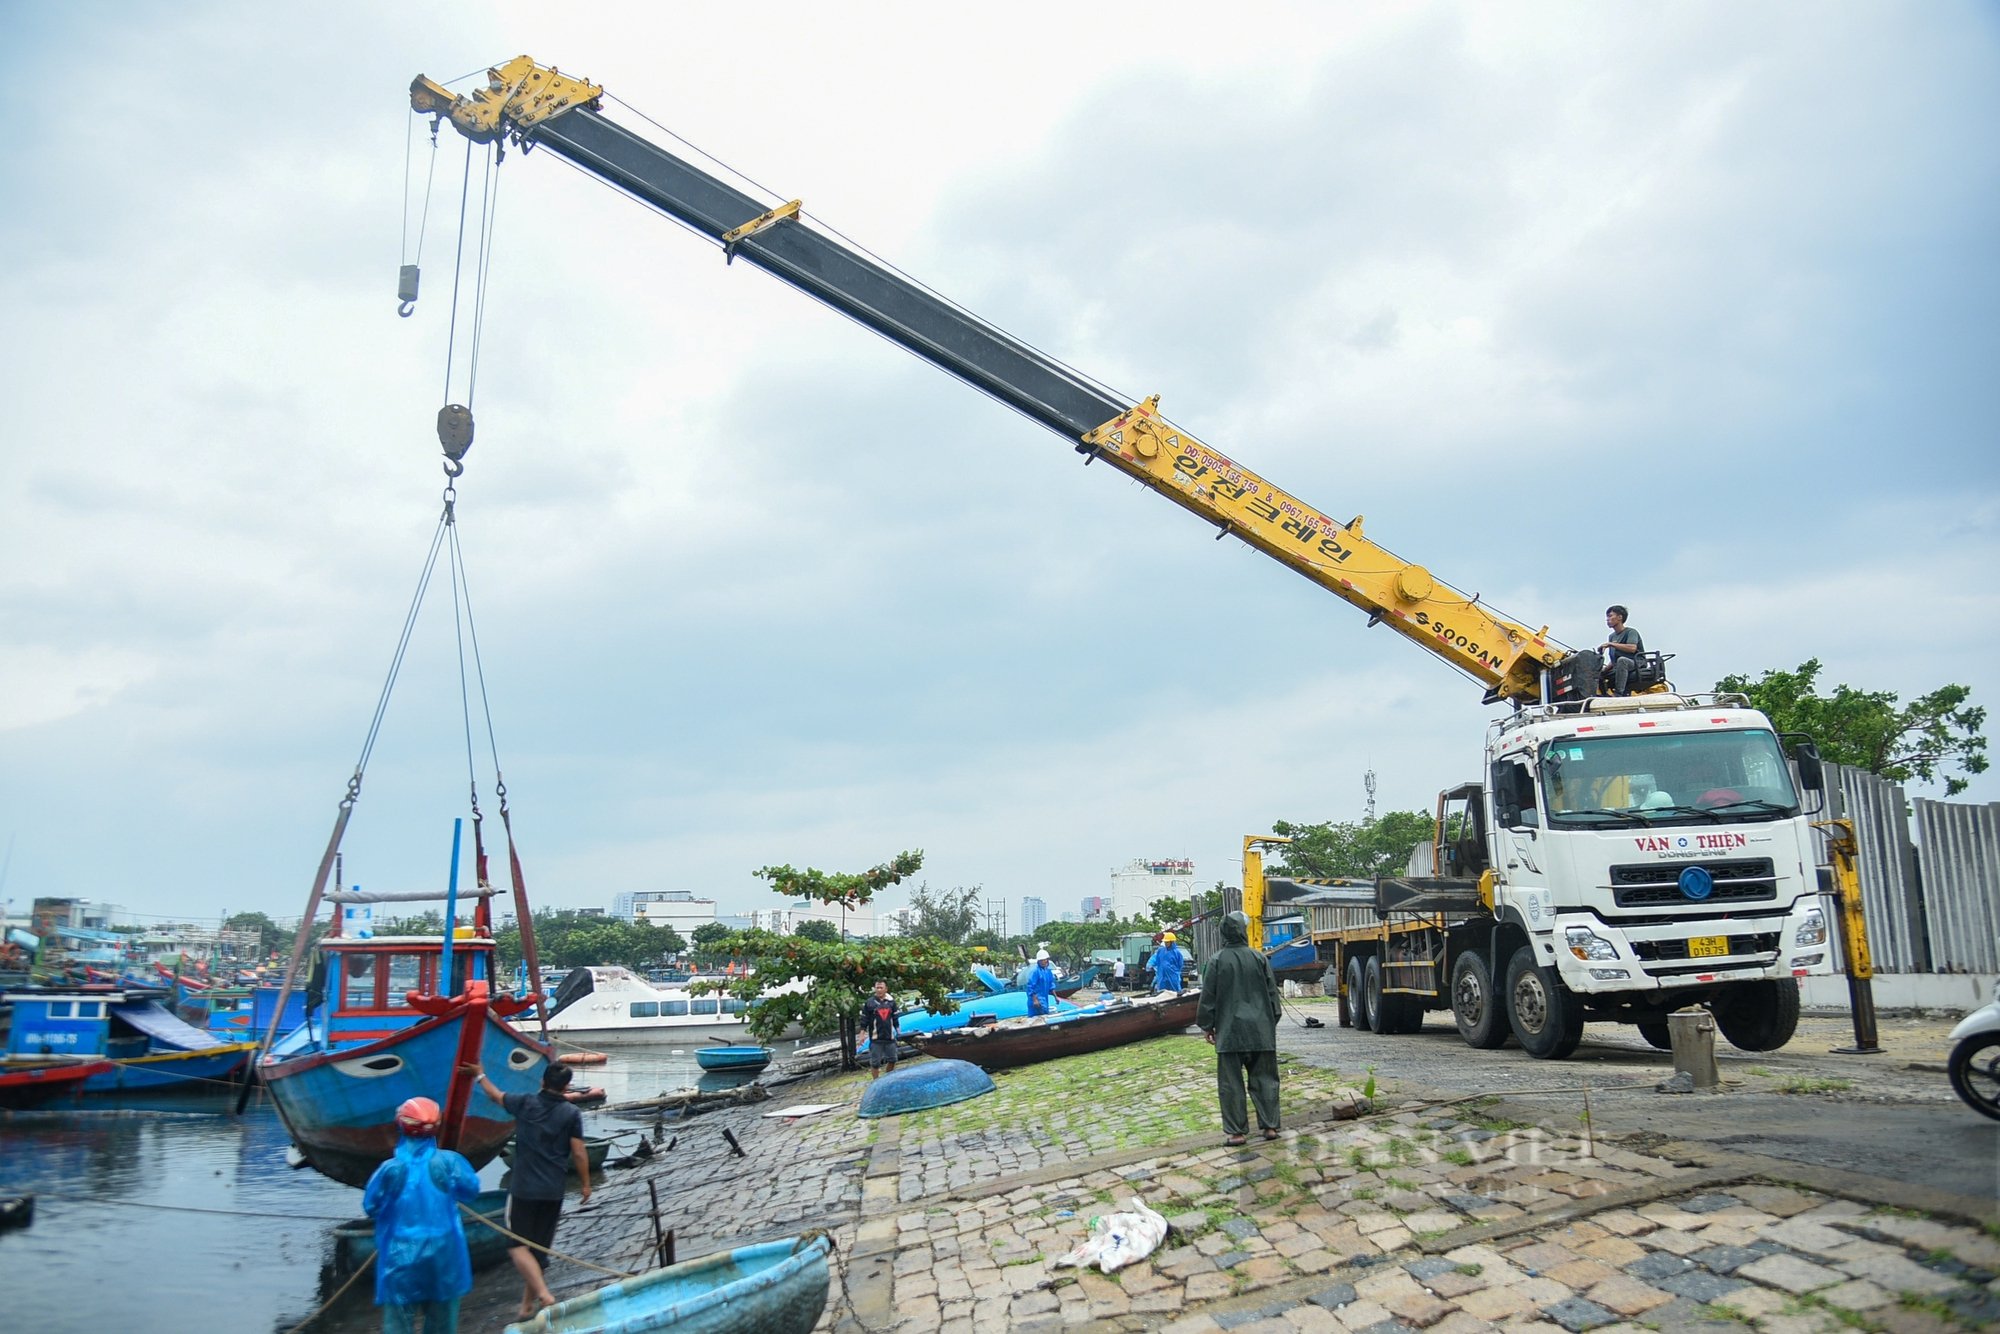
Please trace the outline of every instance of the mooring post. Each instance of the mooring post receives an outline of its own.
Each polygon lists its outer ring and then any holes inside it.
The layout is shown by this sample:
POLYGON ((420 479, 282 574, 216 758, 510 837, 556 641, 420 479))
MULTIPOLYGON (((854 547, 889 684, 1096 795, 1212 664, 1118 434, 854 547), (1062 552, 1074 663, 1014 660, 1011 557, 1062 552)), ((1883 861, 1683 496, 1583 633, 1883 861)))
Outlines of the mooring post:
POLYGON ((1668 1014, 1668 1024, 1675 1072, 1688 1075, 1695 1089, 1713 1089, 1719 1085, 1719 1074, 1714 1051, 1716 1027, 1714 1017, 1708 1010, 1697 1005, 1668 1014))
POLYGON ((663 1266, 668 1262, 665 1258, 669 1250, 670 1243, 661 1226, 659 1202, 657 1196, 656 1182, 649 1180, 647 1184, 651 1206, 651 1221, 655 1239, 656 1261, 658 1265, 663 1266))

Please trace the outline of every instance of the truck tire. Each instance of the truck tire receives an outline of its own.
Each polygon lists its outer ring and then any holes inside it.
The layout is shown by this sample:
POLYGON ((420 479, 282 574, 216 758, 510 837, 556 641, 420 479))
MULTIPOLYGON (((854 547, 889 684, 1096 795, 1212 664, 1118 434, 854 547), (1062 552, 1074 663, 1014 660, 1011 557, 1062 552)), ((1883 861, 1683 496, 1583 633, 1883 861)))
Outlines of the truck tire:
POLYGON ((1740 1051, 1758 1052, 1776 1050, 1786 1045, 1795 1034, 1800 1015, 1800 999, 1796 983, 1788 978, 1737 984, 1721 995, 1714 1006, 1717 1026, 1725 1038, 1740 1051))
POLYGON ((1507 1012, 1511 1030, 1522 1048, 1537 1059, 1566 1060, 1580 1043, 1584 1025, 1582 1007, 1577 997, 1568 992, 1553 969, 1538 968, 1532 945, 1523 945, 1512 954, 1506 973, 1507 1012))
POLYGON ((1351 1028, 1355 1026, 1353 1000, 1350 992, 1343 987, 1343 974, 1337 966, 1330 966, 1322 981, 1322 991, 1331 986, 1331 993, 1337 997, 1337 1025, 1342 1028, 1351 1028))
POLYGON ((1383 993, 1380 960, 1372 956, 1365 965, 1364 989, 1371 1030, 1377 1034, 1390 1035, 1417 1032, 1422 1026, 1422 1009, 1413 997, 1383 993))
POLYGON ((1365 988, 1365 969, 1363 960, 1357 956, 1349 959, 1346 972, 1347 1007, 1352 1019, 1352 1026, 1360 1030, 1371 1030, 1372 1025, 1365 988))
POLYGON ((1463 1041, 1472 1048, 1490 1050, 1503 1046, 1511 1033, 1503 999, 1494 986, 1490 967, 1477 951, 1469 950, 1460 954, 1452 969, 1451 986, 1451 1006, 1454 1022, 1463 1041))
POLYGON ((1670 1051, 1672 1047, 1669 1025, 1663 1021, 1647 1021, 1636 1024, 1638 1032, 1652 1047, 1664 1051, 1670 1051))

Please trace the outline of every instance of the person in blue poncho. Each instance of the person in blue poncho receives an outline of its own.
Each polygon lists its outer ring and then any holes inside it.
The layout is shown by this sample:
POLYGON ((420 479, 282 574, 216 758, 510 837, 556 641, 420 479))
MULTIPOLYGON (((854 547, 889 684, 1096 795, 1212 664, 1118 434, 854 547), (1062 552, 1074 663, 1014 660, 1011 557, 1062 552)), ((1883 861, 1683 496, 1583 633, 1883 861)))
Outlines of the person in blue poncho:
POLYGON ((1028 1012, 1030 1016, 1045 1015, 1050 1012, 1056 981, 1048 952, 1042 949, 1037 953, 1033 967, 1030 971, 1024 988, 1028 999, 1028 1012))
POLYGON ((471 1266, 458 1201, 471 1201, 479 1192, 478 1178, 465 1157, 435 1144, 442 1114, 433 1100, 416 1096, 400 1105, 396 1120, 401 1135, 393 1157, 375 1170, 365 1190, 364 1211, 374 1220, 377 1270, 375 1300, 383 1309, 383 1334, 415 1334, 420 1316, 424 1334, 456 1334, 459 1299, 472 1288, 471 1266))
POLYGON ((1182 974, 1184 958, 1178 946, 1175 933, 1169 931, 1164 934, 1162 943, 1150 958, 1155 990, 1162 991, 1180 992, 1184 983, 1182 974))

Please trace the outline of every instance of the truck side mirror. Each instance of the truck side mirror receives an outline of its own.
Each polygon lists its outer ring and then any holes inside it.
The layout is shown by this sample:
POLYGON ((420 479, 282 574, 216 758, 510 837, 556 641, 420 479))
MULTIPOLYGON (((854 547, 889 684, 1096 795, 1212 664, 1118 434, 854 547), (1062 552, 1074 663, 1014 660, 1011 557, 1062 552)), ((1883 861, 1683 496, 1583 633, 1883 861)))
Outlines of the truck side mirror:
POLYGON ((1802 787, 1810 792, 1824 792, 1824 780, 1823 763, 1814 742, 1807 738, 1801 738, 1793 744, 1790 754, 1796 767, 1802 787))

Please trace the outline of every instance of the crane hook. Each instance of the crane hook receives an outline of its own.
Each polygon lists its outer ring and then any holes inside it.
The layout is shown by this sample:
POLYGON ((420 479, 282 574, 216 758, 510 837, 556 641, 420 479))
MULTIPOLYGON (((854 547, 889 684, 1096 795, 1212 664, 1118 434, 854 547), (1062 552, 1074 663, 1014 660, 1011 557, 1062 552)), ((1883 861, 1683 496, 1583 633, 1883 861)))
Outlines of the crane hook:
POLYGON ((439 410, 437 417, 437 434, 446 457, 445 468, 448 475, 455 477, 463 471, 462 460, 473 442, 474 422, 470 407, 454 404, 447 404, 439 410))
POLYGON ((401 265, 399 274, 398 293, 398 313, 400 317, 407 318, 412 314, 418 295, 420 276, 419 266, 412 264, 401 265))

